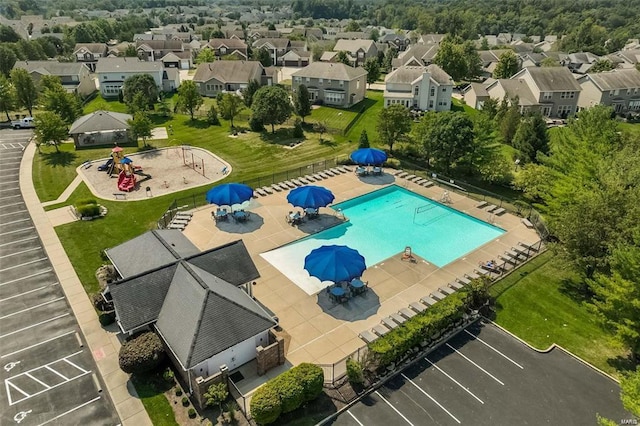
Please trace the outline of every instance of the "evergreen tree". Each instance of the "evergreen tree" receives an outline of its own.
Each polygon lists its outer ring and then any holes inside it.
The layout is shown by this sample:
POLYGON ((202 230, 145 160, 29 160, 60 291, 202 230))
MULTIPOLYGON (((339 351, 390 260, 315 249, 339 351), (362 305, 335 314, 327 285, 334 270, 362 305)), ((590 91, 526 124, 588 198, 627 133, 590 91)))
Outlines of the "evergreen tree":
POLYGON ((525 117, 521 120, 513 140, 513 146, 519 151, 521 155, 520 159, 525 162, 537 162, 538 155, 547 155, 549 152, 549 138, 546 126, 546 122, 540 113, 533 113, 525 117))
POLYGON ((363 129, 360 135, 359 140, 359 148, 368 148, 371 146, 370 145, 367 132, 366 129, 363 129))
POLYGON ((346 65, 351 66, 351 62, 349 58, 348 53, 345 51, 339 51, 336 56, 335 58, 336 62, 345 64, 346 65))
POLYGON ((298 86, 295 96, 293 100, 295 113, 302 118, 302 122, 304 123, 304 117, 311 114, 311 103, 309 99, 309 93, 307 87, 303 84, 298 86))
POLYGON ((366 60, 366 61, 363 67, 367 72, 367 82, 369 86, 373 83, 377 81, 380 76, 380 69, 376 58, 370 58, 366 60))
POLYGON ((253 100, 253 97, 255 93, 261 86, 259 81, 252 79, 248 84, 246 88, 242 90, 243 99, 246 107, 251 108, 253 100))

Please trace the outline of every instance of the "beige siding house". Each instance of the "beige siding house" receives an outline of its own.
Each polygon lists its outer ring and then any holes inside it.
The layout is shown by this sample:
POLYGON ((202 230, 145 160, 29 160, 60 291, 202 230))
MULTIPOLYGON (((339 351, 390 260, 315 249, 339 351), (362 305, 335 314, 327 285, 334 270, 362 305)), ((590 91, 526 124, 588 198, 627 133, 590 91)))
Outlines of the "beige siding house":
POLYGON ((135 75, 144 74, 148 74, 152 76, 159 90, 162 90, 163 86, 164 69, 161 62, 151 62, 141 61, 136 58, 101 58, 98 62, 96 68, 96 74, 98 78, 101 95, 106 98, 113 98, 118 96, 127 78, 135 75))
POLYGON ((336 42, 336 44, 333 50, 335 52, 346 51, 353 66, 361 66, 370 58, 377 58, 378 48, 373 40, 359 39, 352 40, 346 39, 341 39, 336 42))
POLYGON ((321 102, 327 105, 342 107, 349 107, 359 102, 364 99, 366 91, 366 81, 367 71, 360 67, 356 68, 340 63, 314 62, 308 66, 292 74, 292 89, 294 93, 301 84, 306 86, 309 92, 311 102, 321 102))
POLYGON ((595 105, 602 105, 611 106, 617 113, 640 112, 640 71, 633 69, 617 69, 606 72, 598 73, 590 73, 585 75, 578 80, 582 88, 578 102, 579 109, 588 108, 595 105))
POLYGON ((90 73, 88 66, 83 63, 70 63, 68 62, 62 63, 55 61, 17 61, 13 68, 21 68, 27 70, 37 84, 42 75, 51 75, 59 78, 64 88, 68 91, 76 94, 84 98, 96 91, 96 87, 95 82, 90 73))
POLYGON ((269 85, 277 83, 273 77, 267 75, 261 63, 257 61, 250 61, 221 60, 209 63, 204 63, 199 65, 194 76, 193 80, 198 86, 201 95, 209 97, 216 97, 218 93, 233 92, 246 88, 250 81, 255 80, 264 85, 269 85))
POLYGON ((401 104, 408 108, 416 108, 425 111, 448 111, 451 107, 451 99, 454 83, 451 77, 437 65, 432 64, 428 66, 402 66, 388 74, 385 80, 384 103, 385 107, 395 104, 401 104))

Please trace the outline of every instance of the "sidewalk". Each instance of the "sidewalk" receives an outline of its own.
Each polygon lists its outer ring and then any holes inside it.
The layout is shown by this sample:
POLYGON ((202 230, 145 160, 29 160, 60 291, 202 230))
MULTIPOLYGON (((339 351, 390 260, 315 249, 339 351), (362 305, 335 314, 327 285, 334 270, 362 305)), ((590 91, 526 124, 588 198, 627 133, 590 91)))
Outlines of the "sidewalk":
POLYGON ((79 325, 88 346, 91 351, 109 395, 124 426, 151 426, 152 424, 127 374, 120 370, 118 362, 118 352, 121 345, 116 332, 110 332, 102 328, 94 309, 61 244, 53 227, 36 194, 32 179, 32 162, 36 149, 34 144, 29 144, 25 149, 20 168, 20 187, 26 205, 45 249, 79 325))

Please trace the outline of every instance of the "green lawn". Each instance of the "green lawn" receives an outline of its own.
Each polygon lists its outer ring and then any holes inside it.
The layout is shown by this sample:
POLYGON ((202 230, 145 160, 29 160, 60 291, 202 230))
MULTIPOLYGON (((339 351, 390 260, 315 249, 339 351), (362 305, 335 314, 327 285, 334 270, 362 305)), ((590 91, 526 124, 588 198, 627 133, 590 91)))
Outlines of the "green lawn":
POLYGON ((456 98, 452 98, 452 105, 451 110, 454 111, 464 112, 471 116, 475 115, 479 112, 478 111, 460 100, 456 98))
POLYGON ((141 400, 154 426, 178 426, 173 410, 164 394, 170 387, 167 383, 163 381, 161 377, 150 375, 139 376, 133 375, 132 381, 141 400))
POLYGON ((357 116, 356 112, 338 108, 334 108, 326 106, 322 106, 312 110, 311 116, 306 118, 306 121, 310 123, 315 122, 323 122, 328 128, 343 131, 350 122, 357 116))
POLYGON ((612 340, 613 336, 599 325, 595 319, 595 315, 588 310, 585 304, 571 291, 571 284, 580 279, 549 251, 543 254, 496 284, 491 289, 492 295, 496 297, 496 322, 500 325, 538 349, 546 349, 554 342, 602 370, 615 376, 619 375, 617 369, 626 355, 625 350, 612 340))

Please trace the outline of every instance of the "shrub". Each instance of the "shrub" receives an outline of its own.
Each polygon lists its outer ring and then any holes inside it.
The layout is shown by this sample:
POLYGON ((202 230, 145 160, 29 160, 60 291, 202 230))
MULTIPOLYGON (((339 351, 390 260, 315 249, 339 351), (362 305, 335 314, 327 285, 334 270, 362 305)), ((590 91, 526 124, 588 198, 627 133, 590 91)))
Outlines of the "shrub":
POLYGON ((257 389, 252 397, 250 407, 253 418, 259 424, 265 425, 274 422, 280 415, 282 411, 282 408, 279 395, 277 390, 271 386, 268 383, 257 389))
POLYGON ((188 411, 188 417, 193 419, 194 418, 196 417, 196 410, 194 408, 190 408, 188 411))
POLYGON ((298 118, 297 118, 294 125, 293 132, 293 137, 297 138, 301 138, 304 137, 304 133, 302 125, 302 121, 298 118))
POLYGON ((75 204, 76 206, 87 205, 95 205, 97 204, 97 200, 95 199, 80 199, 82 200, 78 200, 75 204))
POLYGON ((76 207, 76 210, 80 216, 84 217, 88 217, 99 216, 100 214, 100 208, 98 205, 94 204, 88 204, 84 205, 80 205, 76 207))
POLYGON ((170 383, 173 383, 174 381, 175 376, 173 371, 169 368, 166 368, 162 375, 164 380, 170 383))
POLYGON ((115 312, 116 311, 113 310, 109 311, 105 311, 107 312, 102 311, 98 314, 98 318, 100 323, 102 326, 106 326, 114 323, 116 318, 115 312))
POLYGON ((264 131, 264 123, 259 119, 252 116, 249 121, 249 126, 252 131, 256 132, 260 132, 264 131))
POLYGON ((119 353, 119 364, 121 369, 125 372, 130 374, 135 373, 143 373, 154 369, 162 362, 165 356, 165 351, 162 343, 159 337, 153 332, 147 331, 133 336, 121 346, 119 353))
POLYGON ((361 363, 349 357, 346 362, 347 375, 349 382, 353 385, 359 385, 363 384, 364 380, 363 373, 363 367, 361 363))
POLYGON ((211 406, 216 405, 221 410, 222 403, 227 399, 229 394, 228 392, 226 383, 220 382, 221 383, 212 384, 204 395, 205 401, 207 406, 211 406))
POLYGON ((214 125, 220 125, 220 122, 216 108, 212 106, 207 113, 207 120, 209 124, 214 125))
POLYGON ((91 294, 90 299, 95 309, 99 311, 111 311, 114 309, 112 301, 107 301, 100 292, 96 292, 91 294))
POLYGON ((308 363, 301 363, 301 364, 289 371, 301 385, 303 389, 303 402, 308 402, 318 397, 322 391, 324 382, 324 376, 322 368, 316 365, 308 363))
POLYGON ((282 413, 287 413, 292 411, 299 407, 304 401, 304 389, 295 376, 293 376, 287 372, 274 378, 271 384, 278 392, 282 413))
POLYGON ((187 396, 183 396, 181 400, 182 405, 185 407, 189 406, 190 404, 189 400, 187 396))
POLYGON ((183 392, 181 388, 178 387, 175 391, 175 396, 178 397, 182 396, 183 392))
POLYGON ((359 148, 369 148, 370 146, 368 136, 366 129, 363 129, 360 135, 359 140, 359 148))

